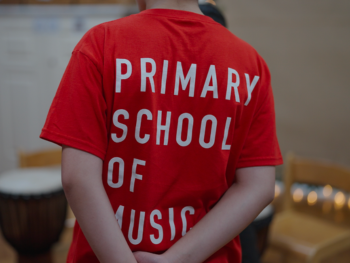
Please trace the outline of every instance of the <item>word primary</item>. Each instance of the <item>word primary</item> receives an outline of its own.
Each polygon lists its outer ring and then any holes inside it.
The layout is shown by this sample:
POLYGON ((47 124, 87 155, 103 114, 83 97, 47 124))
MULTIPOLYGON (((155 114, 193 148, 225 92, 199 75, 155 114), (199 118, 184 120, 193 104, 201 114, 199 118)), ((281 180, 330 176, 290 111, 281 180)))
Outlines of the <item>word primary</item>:
MULTIPOLYGON (((194 97, 196 83, 197 65, 193 63, 190 67, 186 76, 184 75, 182 63, 178 61, 176 65, 176 69, 174 87, 174 95, 179 95, 179 88, 181 83, 182 90, 186 90, 189 83, 189 97, 194 97)), ((155 93, 155 84, 154 77, 157 71, 157 66, 155 61, 151 58, 140 58, 141 83, 140 92, 146 92, 146 84, 148 79, 152 92, 155 93), (151 71, 146 70, 148 64, 150 65, 151 71)), ((115 93, 121 93, 122 80, 128 79, 131 75, 133 71, 133 67, 130 61, 126 59, 122 59, 116 58, 116 78, 115 93), (122 65, 126 66, 126 72, 122 74, 122 65)), ((213 99, 218 99, 218 85, 216 69, 215 65, 210 65, 200 97, 205 98, 208 92, 212 92, 213 99)), ((234 69, 228 68, 227 85, 225 99, 227 100, 231 100, 231 96, 232 88, 234 91, 235 101, 240 103, 239 89, 240 83, 240 74, 234 69)), ((248 97, 244 104, 246 106, 248 105, 251 99, 251 95, 260 77, 255 75, 252 81, 250 81, 250 75, 245 73, 246 86, 248 97)), ((166 87, 169 61, 164 59, 163 64, 160 94, 166 94, 166 87)))

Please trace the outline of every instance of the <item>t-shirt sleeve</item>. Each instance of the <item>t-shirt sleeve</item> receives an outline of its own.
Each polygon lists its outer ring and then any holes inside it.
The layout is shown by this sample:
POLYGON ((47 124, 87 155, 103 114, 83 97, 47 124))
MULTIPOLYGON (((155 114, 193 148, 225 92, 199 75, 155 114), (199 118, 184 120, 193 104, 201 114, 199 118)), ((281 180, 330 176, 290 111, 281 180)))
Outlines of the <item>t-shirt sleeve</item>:
POLYGON ((273 93, 270 82, 269 72, 267 72, 267 76, 264 83, 266 87, 260 91, 260 94, 255 94, 260 97, 256 106, 256 109, 249 127, 246 138, 244 142, 242 150, 240 154, 236 168, 239 168, 255 166, 276 166, 283 163, 276 132, 275 114, 273 93))
POLYGON ((85 151, 95 155, 104 160, 107 146, 107 137, 106 118, 107 106, 103 95, 102 76, 98 68, 87 55, 79 51, 74 51, 62 79, 49 111, 46 121, 41 133, 40 138, 53 142, 59 145, 65 145, 85 151))

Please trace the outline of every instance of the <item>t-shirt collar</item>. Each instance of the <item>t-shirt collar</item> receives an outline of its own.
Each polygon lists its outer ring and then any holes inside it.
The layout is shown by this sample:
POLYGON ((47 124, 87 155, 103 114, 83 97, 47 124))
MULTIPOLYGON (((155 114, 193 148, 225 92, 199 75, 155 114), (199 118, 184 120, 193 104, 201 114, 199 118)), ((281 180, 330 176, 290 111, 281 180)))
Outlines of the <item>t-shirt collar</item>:
POLYGON ((215 21, 211 18, 207 16, 188 11, 171 9, 155 8, 151 8, 153 9, 148 9, 141 12, 139 13, 142 14, 151 15, 155 15, 169 17, 178 18, 186 20, 194 20, 206 22, 213 22, 215 21))

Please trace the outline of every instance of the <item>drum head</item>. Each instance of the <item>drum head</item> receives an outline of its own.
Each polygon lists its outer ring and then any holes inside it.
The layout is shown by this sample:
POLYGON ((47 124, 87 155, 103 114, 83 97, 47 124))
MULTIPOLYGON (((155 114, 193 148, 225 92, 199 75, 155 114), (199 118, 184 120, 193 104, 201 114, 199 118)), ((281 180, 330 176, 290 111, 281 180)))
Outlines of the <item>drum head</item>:
POLYGON ((0 193, 4 194, 17 195, 39 195, 46 194, 62 190, 61 175, 61 170, 52 168, 30 168, 28 169, 17 169, 6 172, 0 175, 0 193))

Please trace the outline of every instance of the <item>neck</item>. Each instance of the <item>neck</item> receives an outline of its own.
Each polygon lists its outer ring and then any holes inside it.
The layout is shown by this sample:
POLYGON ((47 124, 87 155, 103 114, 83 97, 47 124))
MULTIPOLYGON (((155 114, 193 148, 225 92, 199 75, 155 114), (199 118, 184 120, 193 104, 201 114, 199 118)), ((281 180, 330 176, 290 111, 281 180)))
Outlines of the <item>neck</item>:
POLYGON ((160 8, 161 9, 171 9, 178 10, 187 11, 203 15, 198 5, 198 0, 151 0, 147 0, 146 3, 146 9, 160 8))

